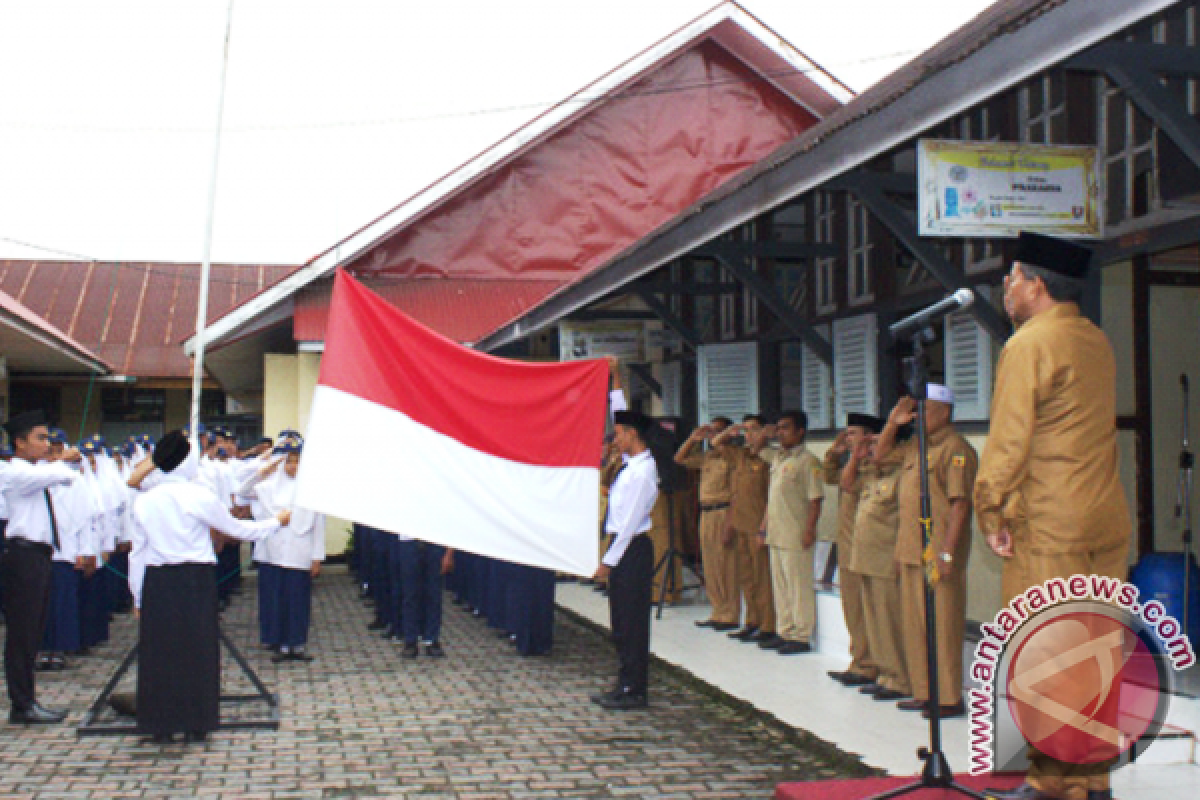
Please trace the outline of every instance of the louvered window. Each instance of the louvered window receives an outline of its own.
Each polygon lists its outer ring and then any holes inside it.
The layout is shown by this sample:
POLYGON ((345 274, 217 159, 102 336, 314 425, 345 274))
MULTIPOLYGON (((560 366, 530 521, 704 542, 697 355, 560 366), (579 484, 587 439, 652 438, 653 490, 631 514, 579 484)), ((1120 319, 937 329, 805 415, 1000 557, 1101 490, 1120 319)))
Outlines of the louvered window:
POLYGON ((836 427, 845 427, 847 412, 878 414, 877 367, 877 339, 876 318, 874 313, 835 321, 833 326, 834 370, 836 418, 836 427))
POLYGON ((947 317, 945 323, 945 373, 946 385, 955 394, 954 420, 983 420, 988 419, 992 389, 993 367, 991 338, 970 313, 960 312, 947 317))
MULTIPOLYGON (((825 430, 832 427, 832 369, 824 362, 806 345, 802 345, 803 389, 803 409, 808 416, 809 430, 825 430)), ((828 341, 830 333, 828 325, 813 328, 820 336, 828 341)))
POLYGON ((682 401, 682 370, 680 361, 666 363, 662 365, 660 375, 660 382, 662 390, 662 412, 664 416, 677 417, 681 415, 682 401))
POLYGON ((742 342, 699 347, 697 356, 698 370, 699 421, 704 424, 715 416, 726 416, 734 420, 740 420, 743 414, 756 413, 759 409, 757 347, 756 342, 742 342))

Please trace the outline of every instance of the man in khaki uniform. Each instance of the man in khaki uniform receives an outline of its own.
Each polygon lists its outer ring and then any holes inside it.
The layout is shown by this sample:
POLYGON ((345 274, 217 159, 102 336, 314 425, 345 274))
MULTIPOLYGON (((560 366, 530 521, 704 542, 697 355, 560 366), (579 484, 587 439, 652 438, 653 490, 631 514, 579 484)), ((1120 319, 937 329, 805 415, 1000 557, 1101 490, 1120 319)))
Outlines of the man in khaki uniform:
POLYGON ((839 502, 838 525, 836 542, 842 610, 850 641, 851 663, 845 671, 829 671, 829 677, 847 686, 862 686, 875 682, 878 670, 873 655, 870 651, 863 606, 863 591, 861 575, 851 564, 851 554, 855 537, 855 523, 863 483, 859 478, 845 483, 842 479, 845 456, 854 450, 868 432, 877 433, 882 429, 882 420, 869 414, 849 413, 847 417, 847 428, 840 432, 824 458, 823 464, 825 484, 839 487, 839 502))
POLYGON ((714 446, 719 446, 734 435, 745 435, 744 446, 734 447, 731 505, 726 518, 725 541, 733 541, 735 549, 737 584, 746 613, 743 629, 728 635, 742 642, 758 642, 776 639, 775 616, 770 575, 770 562, 767 547, 758 535, 766 509, 770 476, 770 466, 758 456, 765 445, 765 422, 761 416, 753 414, 744 416, 742 424, 727 429, 713 439, 714 446))
MULTIPOLYGON (((1018 243, 1016 261, 1005 281, 1004 307, 1018 328, 1004 347, 997 366, 990 431, 974 491, 979 526, 992 550, 1004 560, 1003 587, 1005 603, 1034 584, 1079 574, 1126 578, 1132 527, 1126 498, 1119 480, 1115 396, 1116 368, 1112 349, 1103 332, 1080 314, 1078 305, 1091 254, 1082 247, 1043 236, 1022 233, 1018 243)), ((996 797, 1110 799, 1109 762, 1088 766, 1065 764, 1031 750, 1028 783, 1015 792, 994 793, 996 797)))
POLYGON ((769 548, 772 582, 779 640, 760 641, 760 647, 775 648, 782 655, 810 652, 816 619, 816 602, 814 588, 814 547, 824 494, 823 473, 820 462, 804 446, 808 418, 803 411, 789 411, 782 414, 776 429, 780 449, 763 449, 759 456, 772 466, 767 507, 760 533, 769 548))
MULTIPOLYGON (((903 646, 913 698, 897 703, 899 709, 929 713, 929 703, 938 702, 942 718, 966 715, 963 700, 963 650, 966 610, 966 571, 970 548, 969 525, 972 499, 971 494, 978 463, 976 451, 952 426, 953 394, 943 386, 928 383, 926 409, 929 483, 932 513, 932 559, 938 574, 935 590, 939 698, 930 698, 926 642, 925 599, 926 570, 924 536, 920 520, 920 481, 918 443, 915 435, 904 444, 899 486, 899 524, 895 558, 900 565, 901 608, 904 620, 903 646)), ((904 397, 893 410, 876 446, 879 459, 886 459, 894 449, 897 430, 915 419, 916 403, 911 397, 904 397)))
POLYGON ((698 627, 711 628, 718 631, 729 631, 737 628, 740 615, 734 543, 725 541, 725 524, 732 494, 733 448, 728 443, 710 447, 707 451, 693 454, 696 445, 726 430, 732 423, 727 417, 716 417, 707 425, 696 428, 673 458, 678 465, 700 471, 699 500, 701 512, 699 532, 705 587, 712 606, 710 619, 695 622, 698 627))
POLYGON ((847 565, 861 577, 863 610, 869 649, 877 669, 875 684, 862 687, 860 691, 880 701, 896 700, 909 697, 911 692, 902 641, 900 586, 895 554, 899 520, 898 486, 900 477, 898 453, 894 452, 888 461, 880 462, 876 457, 877 434, 867 434, 860 439, 843 470, 842 485, 860 484, 861 488, 855 523, 856 532, 847 565))

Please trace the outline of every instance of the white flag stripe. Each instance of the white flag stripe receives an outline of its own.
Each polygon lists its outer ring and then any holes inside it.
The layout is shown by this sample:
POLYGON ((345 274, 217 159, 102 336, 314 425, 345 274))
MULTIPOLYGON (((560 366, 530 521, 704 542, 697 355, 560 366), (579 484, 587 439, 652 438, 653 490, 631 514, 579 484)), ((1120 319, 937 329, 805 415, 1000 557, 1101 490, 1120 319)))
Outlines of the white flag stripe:
POLYGON ((334 388, 318 385, 314 395, 297 488, 297 503, 303 507, 389 531, 491 557, 591 577, 598 565, 599 468, 538 466, 518 463, 478 451, 412 420, 407 415, 334 388))

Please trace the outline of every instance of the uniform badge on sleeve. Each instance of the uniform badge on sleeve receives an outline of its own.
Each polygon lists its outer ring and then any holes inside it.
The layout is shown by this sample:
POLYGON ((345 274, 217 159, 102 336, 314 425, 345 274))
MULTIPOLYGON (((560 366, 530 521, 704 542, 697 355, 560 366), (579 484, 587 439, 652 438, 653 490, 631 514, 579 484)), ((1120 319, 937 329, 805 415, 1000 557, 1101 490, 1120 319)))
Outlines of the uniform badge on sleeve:
POLYGON ((965 455, 955 455, 952 459, 952 466, 960 468, 965 467, 966 463, 965 455))

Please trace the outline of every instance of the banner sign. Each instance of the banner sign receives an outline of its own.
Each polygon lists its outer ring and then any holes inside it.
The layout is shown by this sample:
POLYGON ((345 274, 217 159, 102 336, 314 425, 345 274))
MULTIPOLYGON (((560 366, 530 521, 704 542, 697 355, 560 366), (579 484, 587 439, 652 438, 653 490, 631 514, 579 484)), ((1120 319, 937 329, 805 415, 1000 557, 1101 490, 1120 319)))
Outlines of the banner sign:
POLYGON ((1098 237, 1102 235, 1099 183, 1096 171, 1097 155, 1096 147, 936 140, 921 139, 918 143, 918 224, 920 236, 1013 237, 1023 230, 1068 237, 1098 237))
POLYGON ((569 361, 600 358, 611 355, 617 357, 624 362, 640 362, 644 360, 644 344, 645 336, 643 323, 624 323, 606 322, 584 323, 559 323, 560 361, 569 361))

